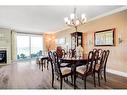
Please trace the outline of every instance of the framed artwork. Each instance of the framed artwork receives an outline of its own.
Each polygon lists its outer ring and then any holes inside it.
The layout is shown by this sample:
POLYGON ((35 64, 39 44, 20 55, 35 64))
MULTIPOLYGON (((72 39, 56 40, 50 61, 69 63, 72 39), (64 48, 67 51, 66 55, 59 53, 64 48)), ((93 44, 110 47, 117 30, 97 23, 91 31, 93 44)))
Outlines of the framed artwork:
POLYGON ((65 44, 65 38, 59 38, 61 39, 56 39, 56 44, 61 45, 65 44))
POLYGON ((114 42, 114 37, 115 29, 113 28, 114 29, 109 29, 95 32, 94 35, 94 45, 97 46, 114 46, 115 45, 114 42))

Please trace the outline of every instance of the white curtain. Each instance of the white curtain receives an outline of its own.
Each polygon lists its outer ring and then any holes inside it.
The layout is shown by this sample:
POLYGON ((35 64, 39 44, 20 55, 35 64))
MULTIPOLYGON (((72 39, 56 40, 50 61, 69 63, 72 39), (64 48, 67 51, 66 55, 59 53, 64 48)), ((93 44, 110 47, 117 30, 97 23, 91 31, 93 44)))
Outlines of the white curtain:
POLYGON ((11 48, 12 52, 11 57, 13 61, 17 59, 17 34, 15 30, 10 31, 12 32, 11 39, 12 37, 12 48, 11 46, 12 50, 11 48))

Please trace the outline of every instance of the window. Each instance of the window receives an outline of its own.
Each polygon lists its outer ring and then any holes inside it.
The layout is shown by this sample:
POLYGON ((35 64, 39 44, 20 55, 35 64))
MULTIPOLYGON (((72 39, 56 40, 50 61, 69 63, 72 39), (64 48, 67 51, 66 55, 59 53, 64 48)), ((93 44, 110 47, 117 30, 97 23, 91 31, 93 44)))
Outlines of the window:
POLYGON ((30 58, 30 51, 29 46, 30 48, 29 44, 30 40, 29 42, 29 36, 22 35, 18 35, 17 38, 17 59, 26 59, 30 58))
POLYGON ((18 34, 17 37, 17 59, 20 60, 25 59, 36 58, 42 55, 43 48, 43 44, 42 37, 41 35, 30 35, 22 34, 18 34))
POLYGON ((36 36, 31 36, 31 58, 37 57, 42 55, 42 37, 36 36))

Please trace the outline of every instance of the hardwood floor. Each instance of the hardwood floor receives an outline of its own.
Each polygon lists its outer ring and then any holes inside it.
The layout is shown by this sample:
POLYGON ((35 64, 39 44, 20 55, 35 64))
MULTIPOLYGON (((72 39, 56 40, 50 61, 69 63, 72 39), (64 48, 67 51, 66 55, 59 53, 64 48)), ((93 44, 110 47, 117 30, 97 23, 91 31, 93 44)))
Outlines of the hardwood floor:
MULTIPOLYGON (((29 61, 25 62, 15 62, 9 65, 5 66, 1 68, 0 69, 0 89, 59 89, 59 81, 55 79, 54 88, 52 88, 51 83, 51 73, 50 64, 49 66, 49 70, 48 70, 45 68, 42 72, 38 67, 35 61, 29 61)), ((107 74, 107 81, 105 84, 104 80, 101 80, 101 87, 98 86, 98 83, 96 88, 95 86, 94 88, 93 82, 93 78, 91 76, 87 78, 87 85, 86 83, 87 89, 127 89, 127 78, 118 76, 108 73, 107 74)), ((78 78, 76 82, 78 89, 83 89, 83 80, 82 80, 78 78)), ((73 86, 66 84, 68 83, 63 82, 63 89, 73 89, 73 86)), ((97 77, 96 79, 96 84, 97 82, 97 77)))

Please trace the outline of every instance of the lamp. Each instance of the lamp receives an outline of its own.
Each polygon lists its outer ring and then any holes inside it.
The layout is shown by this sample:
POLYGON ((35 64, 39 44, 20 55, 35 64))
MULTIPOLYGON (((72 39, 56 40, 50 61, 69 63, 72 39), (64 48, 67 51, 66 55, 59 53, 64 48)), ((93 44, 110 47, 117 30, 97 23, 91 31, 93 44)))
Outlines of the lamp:
POLYGON ((81 17, 78 17, 76 13, 76 8, 74 8, 74 12, 70 14, 70 17, 65 17, 64 20, 67 25, 71 27, 74 27, 76 30, 77 33, 77 27, 82 24, 86 24, 85 23, 87 19, 85 15, 86 14, 81 14, 81 17))

